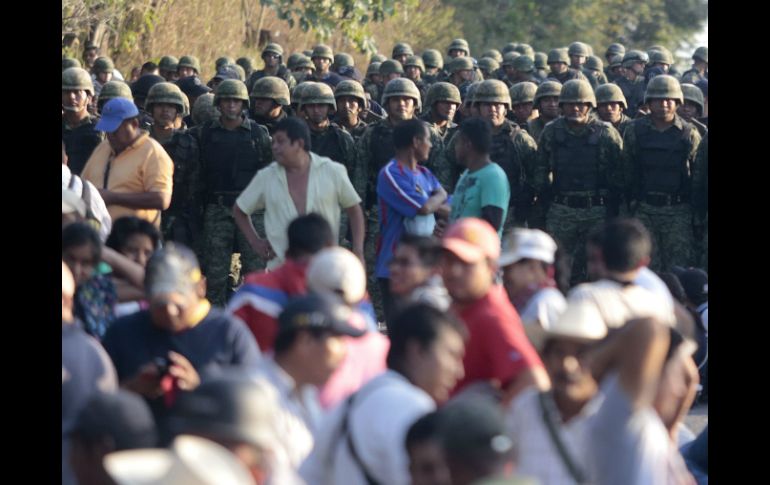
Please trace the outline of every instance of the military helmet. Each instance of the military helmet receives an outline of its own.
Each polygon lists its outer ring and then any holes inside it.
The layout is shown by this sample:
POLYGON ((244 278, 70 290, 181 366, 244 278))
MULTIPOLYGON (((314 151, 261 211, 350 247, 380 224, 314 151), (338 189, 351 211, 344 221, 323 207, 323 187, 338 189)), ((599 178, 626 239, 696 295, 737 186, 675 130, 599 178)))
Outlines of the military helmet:
POLYGON ((106 102, 111 99, 119 97, 133 100, 133 96, 129 85, 123 81, 117 80, 111 80, 103 85, 98 97, 98 103, 106 102))
POLYGON ((602 60, 597 56, 588 56, 585 63, 585 67, 592 70, 597 71, 603 71, 604 66, 602 60))
POLYGON ((596 98, 593 90, 589 82, 581 79, 574 79, 568 81, 563 85, 559 99, 559 104, 568 103, 590 103, 594 109, 596 106, 596 98))
POLYGON ((158 66, 160 71, 176 71, 177 69, 179 60, 176 57, 167 55, 162 57, 159 62, 158 66))
POLYGON ((84 90, 89 92, 92 97, 94 94, 94 89, 92 79, 89 73, 84 69, 76 67, 72 67, 64 70, 62 73, 62 90, 84 90))
POLYGON ((230 64, 234 64, 235 62, 232 57, 227 56, 223 56, 218 58, 215 62, 215 70, 217 71, 224 66, 230 64))
POLYGON ((287 60, 287 68, 292 71, 296 69, 298 61, 302 59, 306 59, 306 55, 305 57, 304 54, 300 53, 292 53, 287 60))
POLYGON ((422 109, 421 96, 419 91, 414 82, 406 78, 396 78, 388 82, 385 87, 382 99, 383 104, 387 104, 389 98, 399 96, 410 97, 415 100, 416 111, 420 111, 422 109))
POLYGON ((515 51, 518 45, 518 43, 513 42, 509 42, 503 47, 502 51, 503 57, 506 53, 510 52, 515 51))
POLYGON ((694 60, 700 60, 704 62, 708 63, 708 47, 702 46, 696 49, 692 56, 693 61, 694 60))
POLYGON ((311 59, 306 56, 302 55, 302 57, 297 60, 294 67, 294 71, 301 68, 306 69, 312 69, 314 72, 316 69, 315 65, 311 59))
POLYGON ((388 59, 380 64, 379 70, 379 74, 386 76, 390 74, 398 73, 403 75, 404 73, 403 67, 399 61, 392 59, 388 59))
POLYGON ((521 56, 518 52, 514 51, 510 51, 510 52, 505 53, 503 57, 503 61, 501 64, 503 67, 508 66, 513 66, 513 61, 517 58, 521 56))
POLYGON ((528 44, 524 43, 519 43, 516 47, 515 51, 521 54, 522 55, 526 55, 530 57, 531 58, 533 58, 535 53, 534 49, 528 44))
POLYGON ((268 98, 273 100, 278 104, 282 106, 290 106, 290 96, 289 87, 283 79, 273 76, 266 76, 256 81, 252 88, 250 95, 251 98, 268 98))
POLYGON ((336 71, 340 68, 348 66, 353 67, 355 66, 355 62, 353 57, 350 54, 342 52, 344 53, 339 53, 335 54, 333 63, 336 71))
POLYGON ((314 58, 327 58, 332 63, 334 59, 334 54, 332 48, 326 45, 322 44, 318 44, 313 48, 311 56, 311 60, 314 58))
POLYGON ((702 114, 704 107, 704 96, 702 91, 696 86, 692 84, 686 83, 681 84, 681 88, 683 95, 683 99, 686 101, 690 101, 695 103, 699 106, 702 114))
POLYGON ((605 84, 598 86, 595 92, 597 106, 605 103, 616 102, 621 104, 625 110, 627 107, 627 103, 624 95, 620 87, 613 83, 605 83, 605 84))
POLYGON ((623 67, 630 67, 633 63, 638 62, 645 64, 649 62, 649 56, 645 52, 637 50, 630 50, 625 53, 623 57, 622 62, 623 67))
POLYGON ((620 55, 614 54, 616 55, 611 55, 609 58, 609 68, 621 67, 622 65, 622 61, 623 57, 620 55))
POLYGON ((467 106, 468 105, 473 105, 476 91, 482 82, 471 82, 473 83, 468 83, 464 86, 467 86, 465 96, 463 99, 463 104, 467 106))
POLYGON ((430 86, 426 95, 426 106, 431 107, 435 102, 444 101, 455 103, 459 105, 462 104, 461 94, 458 88, 453 84, 446 82, 436 82, 430 86))
POLYGON ((449 64, 449 70, 451 74, 455 73, 462 70, 473 70, 474 68, 473 60, 468 57, 455 57, 449 64))
POLYGON ((392 58, 403 55, 412 56, 414 55, 413 49, 409 44, 405 43, 398 43, 393 46, 392 52, 392 58))
POLYGON ((310 59, 311 59, 313 51, 314 50, 310 49, 308 50, 304 50, 302 51, 303 55, 304 55, 310 59))
POLYGON ((495 59, 487 57, 482 57, 478 62, 478 67, 484 71, 491 73, 499 69, 500 65, 495 59))
POLYGON ((587 45, 582 42, 576 41, 570 44, 568 48, 568 55, 571 56, 575 55, 576 56, 584 56, 586 57, 590 55, 587 45))
POLYGON ((683 104, 683 93, 679 82, 672 76, 663 74, 653 77, 648 83, 645 94, 644 101, 646 103, 651 99, 675 99, 681 104, 683 104))
POLYGON ((465 52, 466 56, 470 56, 470 51, 468 42, 465 39, 459 38, 452 40, 446 52, 450 53, 453 50, 460 50, 465 52))
POLYGON ((243 67, 237 64, 229 64, 225 66, 225 68, 229 68, 236 72, 238 79, 244 82, 246 81, 246 75, 245 71, 243 67))
POLYGON ((192 108, 192 118, 195 124, 198 125, 205 123, 207 121, 217 118, 220 114, 214 103, 215 94, 210 93, 206 93, 197 98, 192 108))
POLYGON ((489 49, 482 54, 482 59, 485 58, 489 58, 493 59, 498 62, 498 64, 502 62, 503 60, 503 56, 499 50, 495 49, 489 49))
POLYGON ((336 110, 336 101, 333 90, 328 84, 320 82, 308 82, 309 85, 302 91, 302 95, 298 100, 299 109, 306 105, 313 104, 325 104, 331 106, 332 111, 336 110))
POLYGON ((509 91, 512 106, 524 103, 534 102, 534 98, 538 87, 535 83, 527 81, 517 83, 512 86, 509 91))
POLYGON ((282 46, 276 43, 268 43, 262 51, 261 56, 263 56, 267 53, 271 53, 276 55, 282 58, 284 53, 282 46))
POLYGON ((419 67, 424 74, 425 70, 425 66, 423 61, 421 57, 412 55, 407 58, 406 62, 403 66, 404 68, 409 67, 419 67))
POLYGON ((371 75, 375 74, 379 74, 379 71, 381 66, 381 62, 371 62, 368 67, 366 73, 366 77, 368 77, 371 75))
POLYGON ((530 73, 534 71, 535 68, 533 59, 527 55, 521 55, 515 58, 512 63, 512 67, 518 71, 526 73, 530 73))
POLYGON ((370 59, 370 63, 373 62, 377 62, 381 63, 388 59, 387 58, 387 57, 381 54, 377 53, 378 54, 373 54, 370 59))
POLYGON ((344 96, 349 96, 357 98, 362 109, 368 109, 368 99, 362 85, 358 81, 352 80, 344 80, 337 84, 334 90, 335 103, 337 98, 344 96))
POLYGON ((626 53, 625 48, 623 44, 617 43, 612 43, 607 49, 605 55, 607 58, 611 55, 620 55, 621 57, 626 53))
POLYGON ((248 77, 254 70, 254 61, 252 58, 243 56, 245 57, 240 57, 236 60, 236 64, 242 67, 248 77))
POLYGON ((535 68, 540 70, 541 69, 545 69, 548 67, 547 62, 547 54, 542 52, 537 52, 535 55, 534 60, 535 68))
POLYGON ((298 84, 292 89, 291 94, 291 102, 293 105, 297 105, 302 97, 305 89, 309 86, 312 81, 305 81, 298 84))
POLYGON ((427 68, 435 68, 442 69, 444 65, 443 57, 439 51, 435 49, 426 49, 422 54, 422 56, 424 63, 427 68))
POLYGON ((550 50, 547 57, 547 64, 556 63, 562 63, 569 64, 570 62, 569 56, 567 50, 562 48, 556 48, 550 50))
POLYGON ((200 74, 200 63, 197 57, 193 56, 182 56, 179 61, 177 68, 184 67, 192 68, 196 73, 200 74))
POLYGON ((115 68, 114 62, 108 57, 103 56, 96 59, 93 65, 92 72, 97 73, 103 73, 101 72, 112 73, 115 68))
POLYGON ((550 96, 560 97, 562 89, 562 84, 557 81, 551 80, 542 82, 538 87, 534 99, 535 107, 537 107, 540 100, 545 97, 552 97, 550 96))
POLYGON ((177 85, 169 82, 161 82, 151 87, 147 95, 145 103, 145 109, 150 112, 153 104, 160 103, 165 103, 172 104, 178 107, 178 111, 185 117, 189 112, 189 102, 186 101, 186 96, 177 85))
POLYGON ((144 99, 153 85, 166 81, 163 77, 151 74, 146 74, 141 76, 138 80, 131 84, 131 88, 132 94, 135 99, 144 99))
POLYGON ((504 82, 494 79, 489 79, 481 82, 475 92, 473 103, 480 103, 484 102, 489 103, 500 103, 505 104, 507 109, 511 110, 511 99, 509 91, 504 82))
POLYGON ((78 68, 82 67, 80 61, 74 58, 68 57, 63 57, 62 60, 62 71, 66 70, 67 68, 74 67, 78 67, 78 68))
POLYGON ((670 65, 674 64, 674 60, 672 54, 667 50, 653 50, 648 53, 649 57, 649 63, 651 64, 660 63, 670 65))
POLYGON ((247 108, 249 105, 249 98, 246 85, 242 81, 233 79, 225 79, 217 87, 215 93, 214 103, 217 107, 220 100, 228 98, 242 100, 247 108))

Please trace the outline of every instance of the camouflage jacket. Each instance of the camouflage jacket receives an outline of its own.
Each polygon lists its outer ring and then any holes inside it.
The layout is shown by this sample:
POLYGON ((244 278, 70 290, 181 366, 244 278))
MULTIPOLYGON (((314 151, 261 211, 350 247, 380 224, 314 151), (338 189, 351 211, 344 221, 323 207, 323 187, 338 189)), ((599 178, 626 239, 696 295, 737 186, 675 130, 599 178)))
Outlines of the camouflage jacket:
POLYGON ((311 138, 311 151, 317 154, 331 159, 342 164, 346 167, 349 179, 357 192, 362 198, 365 194, 366 181, 364 169, 361 165, 361 159, 358 154, 355 142, 352 135, 335 123, 330 123, 328 127, 320 131, 310 130, 311 138))

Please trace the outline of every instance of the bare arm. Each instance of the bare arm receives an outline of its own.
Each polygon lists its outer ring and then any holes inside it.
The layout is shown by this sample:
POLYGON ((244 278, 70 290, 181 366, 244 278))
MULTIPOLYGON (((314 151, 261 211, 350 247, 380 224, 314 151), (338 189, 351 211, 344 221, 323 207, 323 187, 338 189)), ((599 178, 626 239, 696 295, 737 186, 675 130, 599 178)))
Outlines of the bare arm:
POLYGON ((103 199, 106 205, 118 205, 134 209, 147 209, 164 210, 169 207, 171 200, 171 194, 163 192, 120 193, 104 189, 99 189, 99 192, 103 199))
POLYGON ((345 210, 349 218, 350 226, 353 240, 352 242, 354 254, 364 263, 364 241, 365 231, 364 216, 360 204, 355 204, 345 210))
POLYGON ((269 242, 259 236, 254 226, 250 216, 240 209, 237 204, 234 203, 232 211, 235 222, 241 232, 243 233, 252 249, 261 257, 266 258, 270 258, 275 254, 269 242))
POLYGON ((102 260, 110 266, 115 274, 125 280, 127 283, 141 291, 144 287, 144 282, 145 270, 138 264, 111 248, 106 246, 102 248, 102 260))
POLYGON ((448 196, 446 192, 443 188, 439 188, 439 189, 435 191, 422 207, 418 210, 418 214, 423 215, 430 214, 438 211, 441 207, 446 201, 448 196))

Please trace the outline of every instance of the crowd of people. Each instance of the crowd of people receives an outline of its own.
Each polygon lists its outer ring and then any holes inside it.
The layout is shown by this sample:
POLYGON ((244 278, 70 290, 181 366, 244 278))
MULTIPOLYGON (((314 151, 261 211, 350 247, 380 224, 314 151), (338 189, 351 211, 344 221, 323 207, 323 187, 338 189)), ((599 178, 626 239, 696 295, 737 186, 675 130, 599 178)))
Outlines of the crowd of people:
POLYGON ((123 76, 95 45, 86 44, 82 60, 62 58, 62 484, 367 484, 462 485, 489 483, 708 484, 708 426, 696 436, 683 423, 692 405, 708 402, 708 48, 695 49, 692 68, 680 75, 667 48, 657 45, 643 51, 610 44, 602 61, 585 42, 537 53, 528 43, 511 43, 474 58, 465 39, 454 39, 445 52, 426 48, 419 57, 406 42, 394 45, 390 59, 377 53, 361 71, 350 55, 321 44, 285 59, 282 46, 269 42, 261 52, 261 70, 253 59, 221 57, 207 83, 196 56, 165 56, 123 76))

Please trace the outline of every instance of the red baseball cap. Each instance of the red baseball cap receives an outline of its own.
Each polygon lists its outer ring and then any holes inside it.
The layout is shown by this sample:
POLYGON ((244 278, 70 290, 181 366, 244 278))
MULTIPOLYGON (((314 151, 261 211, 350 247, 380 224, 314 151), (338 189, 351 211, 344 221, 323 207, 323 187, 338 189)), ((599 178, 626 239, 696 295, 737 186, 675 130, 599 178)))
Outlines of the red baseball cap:
POLYGON ((442 247, 448 250, 466 263, 474 263, 482 259, 487 258, 497 261, 500 255, 500 241, 497 231, 487 222, 478 218, 464 218, 457 221, 449 227, 442 240, 442 247))

